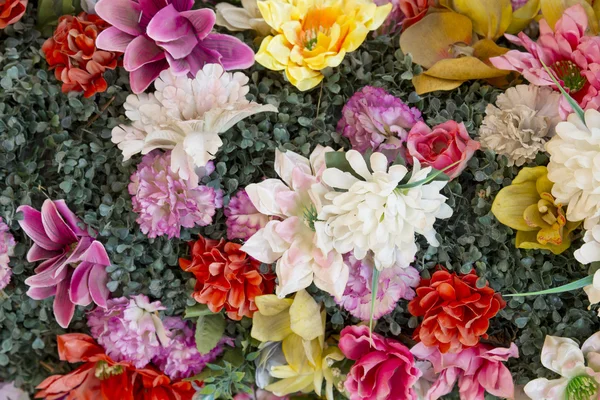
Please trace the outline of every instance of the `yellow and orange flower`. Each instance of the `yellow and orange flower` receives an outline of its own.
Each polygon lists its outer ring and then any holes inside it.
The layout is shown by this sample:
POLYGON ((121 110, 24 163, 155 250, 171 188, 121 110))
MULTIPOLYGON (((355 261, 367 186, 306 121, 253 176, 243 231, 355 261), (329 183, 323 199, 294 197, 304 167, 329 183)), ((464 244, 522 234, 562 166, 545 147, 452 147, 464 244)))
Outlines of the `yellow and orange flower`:
POLYGON ((391 10, 392 5, 377 6, 372 0, 265 0, 257 3, 263 17, 277 34, 265 38, 255 58, 257 62, 269 69, 277 71, 284 71, 289 81, 300 90, 304 91, 315 87, 323 80, 322 69, 339 66, 347 53, 356 50, 366 38, 369 32, 377 29, 385 20, 391 10))

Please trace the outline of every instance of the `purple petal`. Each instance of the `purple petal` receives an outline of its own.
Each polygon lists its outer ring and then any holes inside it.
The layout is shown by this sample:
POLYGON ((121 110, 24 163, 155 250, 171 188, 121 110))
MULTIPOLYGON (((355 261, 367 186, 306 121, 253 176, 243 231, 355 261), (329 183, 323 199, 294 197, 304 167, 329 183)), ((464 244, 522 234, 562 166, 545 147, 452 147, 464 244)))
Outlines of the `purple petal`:
POLYGON ((77 305, 85 306, 89 305, 92 301, 88 284, 90 273, 94 264, 87 262, 83 262, 74 270, 71 280, 69 293, 71 302, 77 305))
POLYGON ((110 265, 111 263, 107 253, 103 245, 98 241, 94 241, 80 258, 83 261, 89 262, 95 264, 106 266, 110 265))
POLYGON ((69 292, 70 280, 66 279, 59 283, 57 287, 53 305, 54 313, 57 323, 63 328, 67 328, 73 316, 75 308, 75 304, 70 300, 69 292))
POLYGON ((49 287, 54 286, 61 282, 66 278, 68 270, 67 268, 62 268, 65 264, 66 256, 62 256, 42 263, 39 268, 39 272, 25 280, 26 284, 31 287, 49 287))
POLYGON ((221 63, 225 70, 236 69, 245 69, 251 67, 254 63, 254 53, 251 48, 235 37, 228 35, 212 33, 206 36, 206 38, 200 43, 204 47, 216 51, 222 56, 221 63))
POLYGON ((213 63, 220 64, 221 56, 219 53, 213 50, 203 47, 203 44, 197 46, 188 57, 185 58, 189 66, 189 71, 194 77, 198 71, 202 69, 204 65, 213 63))
POLYGON ((107 306, 107 300, 110 296, 110 292, 107 287, 108 279, 108 275, 104 266, 99 265, 95 265, 92 269, 90 273, 89 280, 89 288, 90 294, 93 300, 99 307, 106 308, 107 306))
POLYGON ((194 0, 172 0, 171 2, 177 11, 182 12, 190 10, 193 6, 194 4, 194 0))
POLYGON ((41 247, 47 250, 58 250, 62 248, 60 244, 53 242, 46 233, 42 221, 41 212, 38 211, 29 206, 20 206, 16 211, 24 214, 24 219, 19 221, 20 226, 33 241, 41 247))
POLYGON ((144 33, 143 32, 139 24, 141 9, 140 5, 134 1, 126 0, 100 0, 95 6, 95 12, 103 19, 118 29, 130 35, 137 36, 144 33))
POLYGON ((56 293, 56 286, 53 286, 49 287, 32 287, 27 291, 27 295, 31 298, 35 300, 42 300, 55 295, 56 293))
POLYGON ((27 262, 34 262, 49 259, 60 255, 63 252, 60 250, 48 250, 43 248, 37 244, 34 243, 30 249, 27 254, 27 262))
POLYGON ((59 255, 54 257, 51 259, 46 260, 39 264, 34 270, 36 274, 43 272, 48 269, 58 261, 59 259, 64 257, 66 259, 65 253, 64 252, 59 255))
POLYGON ((174 75, 179 76, 187 75, 190 70, 189 65, 186 58, 180 59, 175 59, 167 53, 166 58, 170 66, 170 70, 174 75))
POLYGON ((96 40, 96 46, 100 49, 111 51, 116 51, 124 53, 129 43, 137 37, 122 31, 115 27, 110 27, 105 30, 101 32, 98 36, 96 40))
POLYGON ((148 25, 146 33, 150 38, 156 41, 172 41, 187 35, 194 35, 194 30, 192 24, 176 10, 172 4, 159 11, 152 19, 148 25))
POLYGON ((82 224, 82 222, 68 207, 64 200, 57 200, 53 202, 61 216, 77 236, 90 236, 85 228, 80 228, 78 224, 82 224))
POLYGON ((166 60, 162 60, 155 62, 144 65, 138 69, 130 73, 130 85, 133 92, 137 94, 143 92, 160 74, 163 70, 167 69, 169 65, 166 60))
POLYGON ((78 238, 70 227, 66 223, 61 216, 53 202, 50 200, 45 200, 42 206, 41 213, 43 226, 49 238, 54 242, 63 246, 65 246, 77 242, 78 238))
POLYGON ((168 6, 168 0, 138 0, 138 2, 144 15, 153 16, 161 9, 168 6))
POLYGON ((196 36, 200 39, 204 39, 211 31, 214 27, 216 20, 216 14, 211 10, 206 8, 204 9, 193 10, 182 12, 181 15, 188 19, 193 26, 194 27, 196 36))
POLYGON ((187 35, 173 41, 165 42, 157 41, 156 44, 162 48, 167 51, 167 54, 172 56, 172 58, 177 59, 181 59, 189 55, 192 51, 198 44, 198 39, 193 35, 187 35))
POLYGON ((164 50, 157 46, 155 43, 144 36, 139 36, 131 42, 127 47, 124 57, 124 68, 128 71, 134 71, 147 64, 152 63, 165 58, 164 50))

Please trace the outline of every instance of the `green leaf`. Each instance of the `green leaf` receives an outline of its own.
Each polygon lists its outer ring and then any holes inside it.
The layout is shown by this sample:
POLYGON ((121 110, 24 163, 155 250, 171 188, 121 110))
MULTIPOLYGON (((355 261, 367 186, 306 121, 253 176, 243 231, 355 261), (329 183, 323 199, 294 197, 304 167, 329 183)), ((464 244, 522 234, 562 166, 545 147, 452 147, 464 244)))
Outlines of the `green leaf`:
POLYGON ((540 58, 540 60, 543 66, 546 71, 560 91, 561 93, 566 99, 574 111, 579 117, 585 126, 585 114, 583 109, 579 105, 564 89, 557 80, 554 75, 554 74, 540 58))
POLYGON ((207 315, 214 314, 208 307, 207 305, 203 304, 196 304, 196 305, 189 307, 188 306, 185 310, 185 314, 184 318, 188 319, 195 318, 207 315))
POLYGON ((56 24, 60 16, 70 14, 74 14, 80 6, 78 0, 40 0, 38 4, 38 28, 45 36, 51 36, 53 32, 52 26, 56 24))
POLYGON ((337 168, 343 172, 347 172, 351 174, 358 179, 365 180, 355 172, 346 158, 346 152, 327 152, 325 155, 325 162, 327 168, 337 168))
POLYGON ((372 291, 371 302, 370 314, 369 327, 371 333, 373 330, 373 316, 374 312, 375 302, 377 300, 376 296, 378 289, 378 282, 380 271, 376 268, 374 268, 373 273, 372 280, 372 284, 371 289, 372 291))
POLYGON ((197 322, 195 336, 196 344, 198 351, 202 354, 207 354, 216 346, 223 335, 226 323, 225 320, 221 314, 212 314, 208 315, 204 315, 199 317, 197 322))
POLYGON ((442 180, 446 181, 450 178, 444 173, 461 162, 460 160, 450 165, 441 170, 432 169, 432 172, 425 178, 419 181, 414 182, 405 184, 398 185, 398 189, 408 189, 420 186, 425 185, 435 180, 442 180))
POLYGON ((560 286, 555 288, 534 292, 522 293, 512 294, 508 294, 502 295, 505 297, 519 297, 536 295, 540 295, 560 293, 574 290, 582 288, 587 285, 591 285, 593 281, 593 275, 591 275, 586 277, 568 284, 560 286))

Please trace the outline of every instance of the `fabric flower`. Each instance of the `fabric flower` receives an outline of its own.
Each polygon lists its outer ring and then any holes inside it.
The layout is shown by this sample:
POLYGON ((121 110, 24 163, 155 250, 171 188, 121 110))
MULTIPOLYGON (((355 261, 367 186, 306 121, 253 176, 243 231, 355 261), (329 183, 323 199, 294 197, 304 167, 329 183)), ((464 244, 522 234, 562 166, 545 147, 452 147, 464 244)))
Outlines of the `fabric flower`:
MULTIPOLYGON (((584 244, 577 250, 574 253, 576 260, 583 264, 589 264, 595 262, 600 261, 600 226, 598 218, 587 219, 584 225, 585 230, 585 234, 583 238, 584 244)), ((591 285, 586 285, 583 289, 588 297, 590 304, 589 310, 591 305, 600 303, 600 270, 596 270, 593 276, 593 280, 591 285)))
POLYGON ((219 134, 223 133, 248 116, 267 111, 276 112, 277 108, 271 105, 262 105, 246 100, 246 95, 249 91, 247 76, 240 72, 234 74, 228 73, 218 64, 208 64, 199 70, 194 79, 176 76, 169 70, 163 71, 155 83, 156 91, 152 94, 130 95, 124 105, 127 117, 133 122, 131 126, 120 125, 112 129, 112 140, 123 152, 124 160, 128 160, 132 155, 139 153, 146 154, 157 148, 171 150, 171 169, 185 180, 198 181, 196 168, 206 166, 209 161, 214 158, 222 143, 219 134))
POLYGON ((198 303, 206 304, 213 313, 218 313, 224 308, 229 318, 240 321, 244 316, 251 318, 256 309, 255 297, 273 293, 275 275, 270 273, 264 274, 260 272, 260 262, 250 257, 240 249, 241 245, 221 239, 220 241, 206 239, 201 236, 198 240, 191 243, 192 260, 180 258, 180 266, 184 271, 193 273, 196 279, 196 284, 192 296, 198 303))
POLYGON ((325 166, 325 153, 333 150, 318 145, 308 159, 291 151, 282 152, 276 149, 275 160, 275 171, 281 179, 267 179, 259 183, 247 185, 246 190, 253 204, 260 213, 278 218, 268 222, 265 226, 247 240, 242 249, 255 259, 268 264, 276 262, 276 273, 278 278, 277 295, 282 297, 308 287, 314 281, 316 286, 338 298, 342 295, 348 279, 348 267, 343 261, 341 253, 331 250, 323 251, 318 245, 315 231, 317 215, 322 203, 322 194, 330 190, 321 184, 321 174, 325 166))
MULTIPOLYGON (((556 89, 552 80, 542 65, 542 60, 554 74, 561 84, 580 105, 584 109, 600 109, 600 37, 585 35, 588 25, 588 18, 584 9, 581 5, 576 5, 567 9, 557 22, 553 31, 544 18, 540 22, 540 35, 536 43, 523 33, 519 33, 518 37, 510 35, 505 35, 508 40, 517 45, 524 47, 528 53, 512 50, 501 56, 490 58, 490 62, 496 67, 505 70, 517 71, 532 84, 540 86, 550 86, 556 89)), ((565 118, 572 110, 565 98, 561 96, 560 103, 561 118, 565 118)))
POLYGON ((0 400, 30 400, 30 398, 26 392, 19 388, 15 386, 14 382, 5 382, 0 384, 0 400))
POLYGON ((255 394, 239 393, 234 396, 233 400, 288 400, 288 396, 281 397, 274 395, 274 394, 262 389, 259 389, 254 391, 255 394))
POLYGON ((136 368, 143 368, 150 363, 152 359, 161 353, 162 348, 169 344, 168 332, 165 328, 163 323, 158 315, 158 311, 167 309, 158 301, 151 303, 146 295, 137 295, 129 299, 123 297, 109 300, 106 309, 97 308, 88 314, 88 325, 93 336, 106 350, 106 354, 117 362, 124 361, 131 362, 136 368))
POLYGON ((399 99, 393 96, 383 89, 370 86, 366 86, 354 94, 342 109, 342 118, 338 121, 337 129, 342 135, 350 140, 353 149, 363 153, 368 150, 384 152, 392 162, 398 154, 404 156, 404 145, 409 131, 418 121, 422 121, 421 112, 415 107, 410 107, 399 99))
POLYGON ((374 0, 375 4, 382 6, 389 3, 392 4, 392 9, 384 23, 377 31, 377 33, 385 34, 391 36, 417 22, 425 16, 429 7, 429 0, 374 0))
POLYGON ((572 339, 552 336, 546 336, 541 355, 541 362, 548 369, 558 374, 560 378, 551 380, 540 378, 530 381, 525 387, 525 393, 531 398, 537 400, 576 399, 587 399, 598 398, 600 383, 600 332, 597 332, 585 341, 581 347, 572 339), (584 365, 587 359, 588 366, 584 365))
POLYGON ((271 32, 271 27, 265 21, 262 16, 258 7, 257 0, 241 0, 242 7, 237 7, 228 3, 223 2, 216 4, 216 25, 224 27, 231 31, 236 31, 255 30, 260 36, 268 36, 271 32))
POLYGON ((396 340, 385 338, 374 332, 370 332, 368 326, 347 326, 340 333, 339 348, 347 359, 356 360, 349 372, 344 386, 350 395, 350 400, 374 399, 383 400, 417 400, 416 394, 413 388, 422 372, 416 367, 413 356, 408 348, 396 340))
POLYGON ((535 159, 538 153, 543 152, 545 144, 555 133, 555 127, 561 119, 558 111, 561 95, 547 87, 535 86, 536 85, 519 85, 510 88, 498 96, 495 106, 489 103, 486 108, 486 115, 479 131, 479 141, 484 149, 490 149, 499 155, 507 156, 509 166, 520 166, 535 159))
MULTIPOLYGON (((323 173, 323 182, 331 187, 345 191, 329 191, 324 197, 332 203, 324 206, 318 216, 320 220, 314 224, 323 247, 332 246, 338 253, 343 254, 353 251, 355 259, 363 259, 369 251, 373 252, 375 267, 380 270, 397 265, 406 268, 413 262, 417 249, 415 242, 415 233, 423 234, 432 246, 440 246, 433 226, 437 218, 449 218, 452 214, 452 210, 445 202, 446 198, 438 192, 448 183, 443 181, 435 181, 407 189, 397 190, 398 185, 408 173, 408 169, 402 165, 393 165, 388 168, 388 160, 384 154, 376 152, 371 155, 369 169, 361 153, 351 149, 345 155, 346 159, 359 178, 335 168, 328 168, 323 173)), ((413 169, 408 183, 421 181, 431 172, 431 167, 421 169, 418 159, 414 159, 413 169)))
POLYGON ((24 281, 30 288, 27 293, 32 299, 39 300, 54 296, 53 310, 56 320, 61 327, 66 328, 72 319, 76 305, 85 306, 93 303, 105 309, 110 292, 107 287, 108 275, 105 268, 111 264, 104 246, 86 231, 80 227, 82 223, 66 204, 64 200, 52 201, 48 199, 44 201, 40 212, 29 206, 21 206, 16 210, 23 213, 23 219, 19 221, 21 228, 34 242, 27 255, 27 262, 43 261, 35 270, 35 274, 24 281))
MULTIPOLYGON (((347 285, 341 300, 335 301, 355 317, 364 320, 369 320, 371 315, 372 283, 372 276, 374 268, 373 258, 369 254, 362 260, 357 260, 351 253, 344 254, 344 262, 348 265, 350 273, 347 285)), ((393 266, 385 269, 379 275, 376 298, 373 313, 373 318, 378 319, 391 312, 395 309, 396 304, 401 298, 411 300, 416 293, 411 289, 420 283, 420 276, 417 270, 412 267, 393 266)))
POLYGON ((10 282, 12 274, 12 270, 9 265, 10 257, 14 256, 14 249, 16 245, 15 239, 10 232, 10 228, 6 224, 0 216, 0 291, 4 289, 10 282))
POLYGON ((438 378, 428 391, 426 396, 428 400, 436 400, 450 393, 458 380, 460 400, 485 400, 485 391, 499 398, 514 399, 514 385, 511 373, 503 363, 510 358, 518 358, 518 350, 515 344, 511 343, 510 348, 494 347, 488 345, 478 344, 477 346, 464 349, 457 353, 442 353, 435 347, 428 347, 421 342, 411 349, 411 353, 416 357, 431 362, 435 372, 439 374, 438 378))
POLYGON ((459 275, 443 269, 434 273, 430 279, 422 279, 416 290, 416 296, 408 305, 409 312, 414 316, 424 318, 414 333, 414 339, 420 341, 425 345, 430 347, 437 346, 441 353, 456 353, 464 348, 473 347, 479 343, 480 338, 487 338, 486 332, 489 326, 489 320, 507 305, 499 293, 490 288, 488 283, 480 289, 476 284, 478 277, 474 272, 464 275, 459 275))
POLYGON ((257 3, 264 19, 276 33, 275 36, 267 36, 262 42, 255 60, 269 70, 284 71, 289 82, 301 91, 312 89, 322 81, 325 76, 320 72, 325 68, 339 66, 347 53, 355 51, 364 41, 370 31, 374 31, 382 25, 392 8, 391 4, 377 7, 372 0, 305 0, 298 2, 290 2, 286 0, 265 0, 257 3))
POLYGON ((248 68, 254 64, 254 54, 252 49, 235 37, 211 32, 214 26, 216 18, 215 13, 207 8, 192 10, 195 0, 165 0, 160 2, 129 0, 99 0, 95 7, 96 13, 113 26, 100 34, 97 40, 98 47, 105 50, 124 53, 124 67, 130 74, 130 83, 133 93, 142 93, 165 69, 170 69, 173 75, 194 77, 207 64, 217 64, 226 70, 248 68))
POLYGON ((42 48, 50 69, 54 70, 56 79, 62 82, 62 92, 67 93, 73 91, 84 92, 84 97, 88 98, 97 93, 106 92, 108 85, 104 77, 105 70, 114 70, 117 66, 120 53, 116 51, 103 51, 98 49, 96 44, 98 35, 110 26, 98 16, 82 13, 77 16, 65 15, 59 18, 59 22, 52 37, 45 41, 42 48))
POLYGON ((230 240, 237 239, 248 240, 254 234, 266 226, 270 219, 269 216, 260 213, 253 204, 246 191, 242 189, 233 196, 224 211, 226 218, 227 236, 230 240))
POLYGON ((142 232, 152 238, 159 236, 166 235, 170 238, 179 237, 181 228, 192 228, 196 226, 206 226, 211 224, 217 209, 222 207, 222 191, 206 186, 198 186, 197 182, 181 179, 178 174, 170 169, 172 153, 166 152, 154 151, 144 156, 136 171, 132 175, 128 189, 132 199, 133 211, 138 214, 137 221, 142 232))
POLYGON ((9 25, 11 25, 17 22, 21 19, 25 12, 28 4, 28 0, 0 0, 0 29, 4 29, 9 25))

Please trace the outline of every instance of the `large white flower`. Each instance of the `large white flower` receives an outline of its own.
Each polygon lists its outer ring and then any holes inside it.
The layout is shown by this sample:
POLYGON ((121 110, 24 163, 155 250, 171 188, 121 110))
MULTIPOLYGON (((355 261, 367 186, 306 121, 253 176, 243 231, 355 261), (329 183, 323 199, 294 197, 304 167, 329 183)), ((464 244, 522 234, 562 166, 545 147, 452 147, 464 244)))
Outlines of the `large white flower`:
POLYGON ((579 221, 600 215, 600 113, 595 110, 586 110, 585 115, 585 125, 575 113, 571 114, 566 121, 559 123, 556 128, 556 134, 546 145, 546 149, 551 156, 548 168, 548 178, 555 183, 552 192, 558 203, 568 204, 567 217, 569 221, 579 221))
MULTIPOLYGON (((362 155, 358 152, 353 150, 346 153, 346 158, 352 168, 363 180, 336 168, 327 168, 323 174, 323 182, 332 187, 345 190, 344 192, 334 191, 328 193, 324 196, 332 204, 326 204, 319 214, 319 221, 315 225, 320 238, 319 242, 323 250, 328 250, 327 244, 342 254, 353 251, 356 258, 363 259, 369 251, 373 251, 376 268, 381 269, 395 265, 408 266, 414 259, 417 249, 415 241, 415 233, 423 234, 431 245, 438 246, 434 224, 437 218, 449 218, 452 214, 452 209, 445 203, 446 198, 438 192, 447 184, 441 180, 407 189, 396 188, 409 171, 403 165, 394 165, 388 168, 388 160, 384 154, 376 152, 370 156, 371 173, 362 155)), ((421 169, 419 161, 415 159, 409 183, 421 181, 432 171, 431 167, 421 169)))
POLYGON ((314 225, 323 200, 322 195, 330 190, 320 182, 321 174, 325 168, 324 153, 333 150, 319 146, 311 153, 310 160, 291 151, 283 153, 276 149, 275 170, 281 179, 267 179, 257 184, 251 184, 246 187, 246 191, 255 207, 261 213, 276 218, 250 237, 241 249, 261 262, 268 263, 277 262, 276 271, 279 283, 276 290, 280 298, 308 287, 314 281, 316 286, 338 298, 343 294, 349 275, 348 267, 343 261, 341 254, 333 250, 323 252, 317 245, 314 225))
POLYGON ((150 94, 129 95, 124 106, 128 117, 132 122, 131 126, 116 126, 112 132, 112 140, 123 152, 125 160, 138 153, 146 154, 158 148, 172 151, 171 169, 185 179, 196 176, 195 168, 205 166, 208 161, 214 158, 222 143, 219 135, 229 129, 242 119, 257 113, 269 111, 276 112, 277 108, 271 105, 262 105, 247 100, 245 96, 248 92, 248 77, 241 72, 227 73, 219 64, 207 64, 199 71, 194 80, 184 76, 177 77, 168 70, 163 71, 155 82, 156 93, 150 94))

